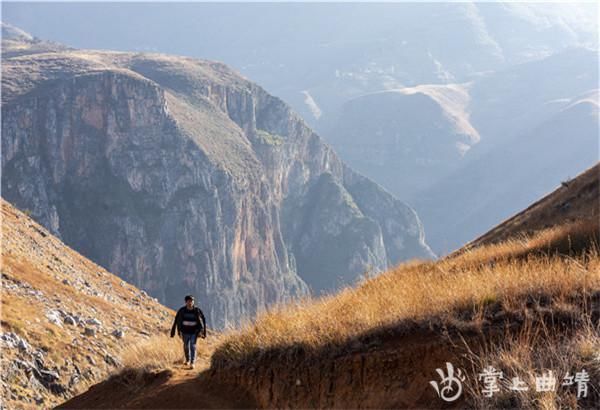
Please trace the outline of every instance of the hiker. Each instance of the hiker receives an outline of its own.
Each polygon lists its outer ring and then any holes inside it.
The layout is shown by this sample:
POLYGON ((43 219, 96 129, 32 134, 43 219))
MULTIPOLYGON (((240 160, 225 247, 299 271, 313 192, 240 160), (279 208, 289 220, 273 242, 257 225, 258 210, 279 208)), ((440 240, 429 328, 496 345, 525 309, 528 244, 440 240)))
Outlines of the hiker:
POLYGON ((179 309, 176 315, 171 331, 171 337, 175 337, 175 329, 183 341, 185 359, 185 366, 189 365, 191 370, 194 368, 196 353, 196 341, 199 334, 202 338, 206 338, 206 323, 204 315, 199 307, 194 306, 194 297, 188 294, 185 298, 185 306, 179 309))

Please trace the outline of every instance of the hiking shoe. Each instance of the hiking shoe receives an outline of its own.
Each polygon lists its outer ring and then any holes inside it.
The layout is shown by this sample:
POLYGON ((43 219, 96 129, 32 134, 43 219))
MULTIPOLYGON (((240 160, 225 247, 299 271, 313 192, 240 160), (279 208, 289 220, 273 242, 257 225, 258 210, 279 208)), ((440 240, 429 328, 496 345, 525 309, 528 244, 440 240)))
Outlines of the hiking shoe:
POLYGON ((190 364, 189 360, 185 360, 184 362, 184 366, 188 366, 190 364))
POLYGON ((189 369, 191 369, 189 370, 194 369, 195 365, 196 364, 192 362, 191 364, 190 362, 189 369))

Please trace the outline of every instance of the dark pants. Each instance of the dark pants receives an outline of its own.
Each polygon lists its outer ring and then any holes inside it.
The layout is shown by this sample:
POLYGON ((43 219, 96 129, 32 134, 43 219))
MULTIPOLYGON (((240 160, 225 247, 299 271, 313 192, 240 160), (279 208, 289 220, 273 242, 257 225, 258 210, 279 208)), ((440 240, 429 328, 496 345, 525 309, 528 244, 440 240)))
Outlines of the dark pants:
POLYGON ((183 344, 186 361, 193 363, 195 362, 196 354, 196 346, 197 334, 195 333, 192 334, 182 333, 183 344))

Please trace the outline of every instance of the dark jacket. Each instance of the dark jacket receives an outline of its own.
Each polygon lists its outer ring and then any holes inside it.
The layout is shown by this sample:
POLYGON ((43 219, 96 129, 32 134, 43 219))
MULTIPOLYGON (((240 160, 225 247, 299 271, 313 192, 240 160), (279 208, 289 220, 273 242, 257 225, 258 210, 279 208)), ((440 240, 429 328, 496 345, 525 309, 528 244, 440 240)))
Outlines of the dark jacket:
POLYGON ((171 337, 174 337, 176 329, 178 334, 185 333, 194 333, 204 338, 206 337, 206 323, 204 315, 200 308, 195 306, 191 311, 188 311, 187 306, 182 306, 178 311, 171 329, 171 337), (189 316, 197 323, 193 326, 188 326, 185 322, 190 322, 185 319, 189 316))

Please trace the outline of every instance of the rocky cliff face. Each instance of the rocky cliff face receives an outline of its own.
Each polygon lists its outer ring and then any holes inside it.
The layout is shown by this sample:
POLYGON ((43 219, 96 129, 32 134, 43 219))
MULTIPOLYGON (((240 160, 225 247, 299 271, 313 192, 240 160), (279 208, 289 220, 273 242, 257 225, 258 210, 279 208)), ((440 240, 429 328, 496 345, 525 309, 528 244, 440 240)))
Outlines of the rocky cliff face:
POLYGON ((4 58, 2 88, 2 196, 32 214, 34 218, 76 250, 142 288, 172 307, 179 305, 184 293, 195 293, 206 310, 212 327, 233 323, 265 306, 307 294, 311 286, 320 292, 354 279, 368 269, 380 270, 405 258, 432 256, 423 238, 423 230, 415 212, 376 185, 344 166, 335 153, 282 102, 220 63, 161 55, 68 50, 4 58))

